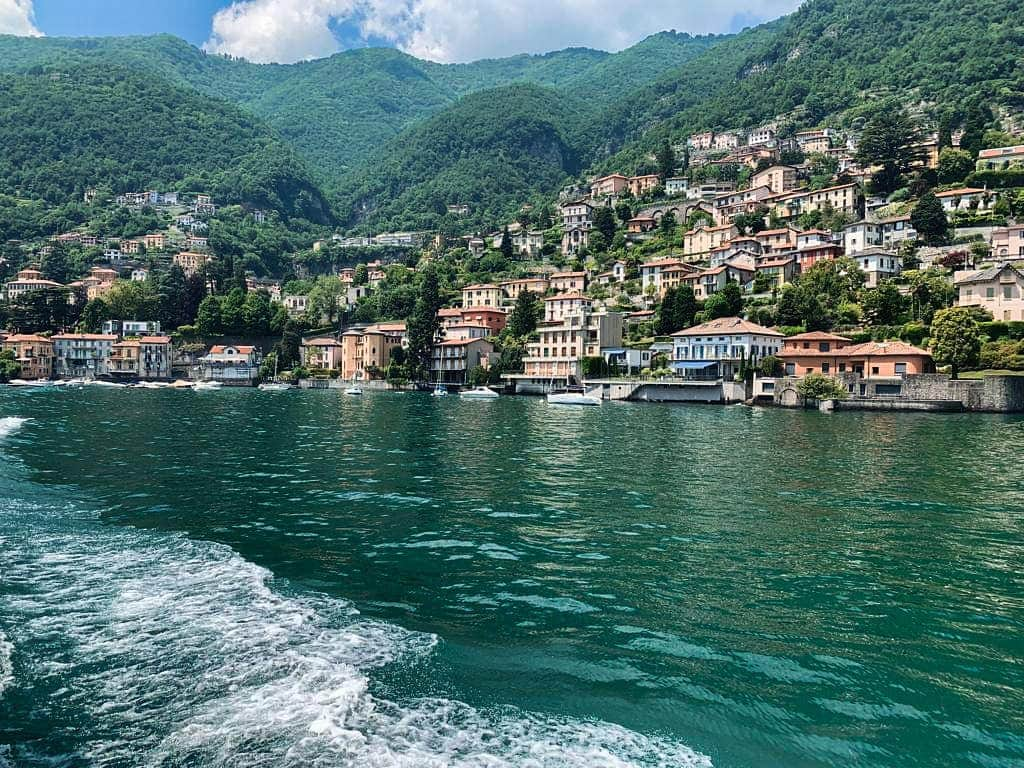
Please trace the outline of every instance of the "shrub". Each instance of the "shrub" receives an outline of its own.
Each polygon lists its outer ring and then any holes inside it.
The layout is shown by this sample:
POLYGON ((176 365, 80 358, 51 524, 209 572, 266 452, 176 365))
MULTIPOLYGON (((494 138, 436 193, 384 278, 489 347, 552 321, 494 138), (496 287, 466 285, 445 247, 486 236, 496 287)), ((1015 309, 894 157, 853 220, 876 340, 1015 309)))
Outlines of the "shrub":
POLYGON ((923 323, 917 322, 911 322, 906 324, 900 329, 899 338, 915 346, 920 346, 928 336, 928 329, 923 323))
POLYGON ((807 400, 816 400, 845 399, 848 394, 846 390, 837 380, 820 373, 812 373, 805 376, 797 385, 797 392, 807 400))
POLYGON ((1009 328, 1007 323, 998 321, 979 323, 979 329, 982 334, 988 337, 989 341, 996 341, 1004 338, 1009 335, 1009 328))

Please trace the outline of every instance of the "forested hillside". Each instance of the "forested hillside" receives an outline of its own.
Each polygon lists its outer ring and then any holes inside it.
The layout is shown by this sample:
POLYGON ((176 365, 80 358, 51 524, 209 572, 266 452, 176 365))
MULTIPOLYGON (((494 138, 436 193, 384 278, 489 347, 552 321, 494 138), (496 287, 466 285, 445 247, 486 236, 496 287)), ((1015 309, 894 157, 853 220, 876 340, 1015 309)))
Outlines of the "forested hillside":
POLYGON ((334 218, 322 193, 306 174, 302 161, 259 120, 229 104, 168 83, 152 75, 106 66, 79 66, 69 70, 0 75, 0 192, 58 203, 81 194, 88 187, 107 187, 113 192, 158 188, 209 192, 225 203, 238 202, 277 210, 284 215, 327 224, 334 218))
POLYGON ((364 169, 352 177, 340 196, 338 211, 352 211, 345 223, 388 229, 422 228, 436 225, 448 204, 467 203, 473 210, 471 221, 485 221, 506 214, 541 190, 550 190, 581 169, 584 153, 593 141, 587 135, 588 124, 584 104, 554 90, 533 85, 515 85, 473 94, 421 125, 410 128, 369 158, 364 169))
POLYGON ((621 141, 650 133, 612 166, 634 164, 666 135, 680 137, 693 130, 748 126, 779 116, 789 116, 800 126, 843 123, 875 110, 881 100, 890 99, 934 115, 949 109, 955 122, 972 105, 984 100, 989 107, 1006 106, 1018 112, 1024 109, 1024 21, 1019 4, 1011 0, 981 0, 971 3, 946 0, 925 3, 920 0, 811 0, 790 16, 736 36, 691 63, 634 92, 610 113, 608 123, 613 139, 621 141))
POLYGON ((356 49, 318 60, 290 65, 262 65, 208 54, 172 36, 88 39, 0 37, 0 69, 53 68, 97 64, 128 67, 136 71, 148 72, 219 98, 226 98, 265 120, 306 159, 320 181, 332 185, 391 137, 470 93, 520 81, 570 89, 603 104, 698 55, 724 38, 660 33, 618 54, 577 48, 540 55, 526 55, 462 64, 439 64, 420 60, 392 49, 356 49))

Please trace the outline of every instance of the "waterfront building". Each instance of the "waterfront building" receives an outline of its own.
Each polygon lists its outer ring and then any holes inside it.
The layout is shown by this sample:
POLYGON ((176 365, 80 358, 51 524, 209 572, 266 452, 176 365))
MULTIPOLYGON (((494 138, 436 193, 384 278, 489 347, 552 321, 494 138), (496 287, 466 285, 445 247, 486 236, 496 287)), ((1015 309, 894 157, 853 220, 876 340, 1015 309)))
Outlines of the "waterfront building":
POLYGON ((341 377, 346 380, 367 379, 378 379, 382 377, 391 360, 393 350, 407 345, 406 323, 402 322, 380 323, 360 328, 349 329, 341 335, 341 377))
POLYGON ((867 342, 854 345, 848 337, 821 332, 810 332, 787 338, 778 356, 782 362, 785 375, 801 377, 815 372, 834 376, 850 372, 860 378, 897 378, 915 374, 930 373, 934 371, 934 364, 930 353, 901 341, 867 342))
POLYGON ((672 368, 685 378, 710 379, 731 379, 739 372, 742 363, 752 364, 761 359, 778 353, 782 346, 783 334, 738 317, 728 317, 714 320, 672 334, 673 344, 672 368))
POLYGON ((568 271, 566 272, 557 272, 552 274, 549 279, 549 289, 557 293, 580 292, 585 291, 587 284, 587 273, 584 271, 568 271))
POLYGON ((480 366, 488 367, 494 359, 494 345, 485 339, 477 337, 446 339, 435 344, 432 351, 431 374, 431 381, 444 384, 462 385, 468 383, 469 372, 480 366))
POLYGON ((301 350, 302 365, 308 369, 321 370, 341 370, 342 364, 342 354, 343 346, 337 339, 330 337, 320 337, 302 341, 301 350))
POLYGON ((621 346, 623 321, 622 313, 594 312, 592 300, 581 294, 560 294, 545 299, 545 319, 537 327, 538 341, 527 344, 527 352, 524 358, 524 376, 519 378, 573 380, 581 377, 583 357, 599 357, 603 348, 621 346))
POLYGON ((480 306, 482 307, 463 308, 460 313, 460 320, 462 324, 474 324, 487 328, 490 335, 497 335, 507 326, 508 316, 506 311, 498 307, 480 306))
POLYGON ((228 384, 245 386, 255 384, 257 378, 262 357, 257 347, 248 345, 213 345, 206 354, 200 358, 194 370, 195 378, 205 381, 213 380, 228 384))
POLYGON ((108 371, 113 376, 150 381, 157 380, 165 380, 171 378, 171 366, 173 358, 173 350, 170 337, 158 335, 123 340, 113 345, 111 355, 108 361, 108 371))
POLYGON ((93 378, 106 375, 109 371, 108 362, 113 350, 113 346, 118 338, 112 334, 91 334, 65 333, 52 336, 54 355, 54 375, 59 377, 78 378, 93 378))
POLYGON ((53 371, 53 342, 49 338, 34 334, 13 334, 3 339, 2 348, 6 351, 12 351, 21 369, 20 377, 30 380, 51 378, 53 371))
POLYGON ((539 296, 543 296, 547 291, 549 287, 548 279, 544 277, 527 277, 503 281, 499 285, 505 298, 514 303, 522 292, 526 291, 530 291, 539 296))

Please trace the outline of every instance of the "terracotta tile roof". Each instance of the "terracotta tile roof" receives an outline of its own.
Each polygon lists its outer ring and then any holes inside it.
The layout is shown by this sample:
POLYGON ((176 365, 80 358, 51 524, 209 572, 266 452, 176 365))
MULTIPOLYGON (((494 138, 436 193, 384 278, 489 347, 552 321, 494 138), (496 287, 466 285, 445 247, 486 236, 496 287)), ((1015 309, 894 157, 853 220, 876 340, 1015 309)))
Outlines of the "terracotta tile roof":
POLYGON ((680 337, 705 335, 748 334, 782 337, 781 333, 738 317, 729 317, 713 320, 703 324, 671 334, 673 336, 680 337))
POLYGON ((77 334, 69 333, 67 334, 58 334, 51 337, 55 340, 76 340, 111 341, 117 341, 117 335, 99 334, 77 334))
POLYGON ((563 293, 548 297, 545 297, 544 301, 576 300, 592 301, 588 297, 580 293, 563 293))
POLYGON ((848 337, 821 331, 813 331, 799 334, 785 338, 787 342, 792 341, 840 341, 849 342, 852 340, 848 337))
POLYGON ((239 354, 247 355, 254 351, 254 346, 219 345, 215 345, 210 348, 209 354, 224 354, 227 349, 230 348, 237 350, 239 354))
POLYGON ((841 353, 845 356, 910 356, 917 355, 931 357, 930 352, 901 341, 894 341, 876 342, 872 341, 844 348, 841 353))
POLYGON ((302 342, 302 346, 341 346, 340 342, 330 337, 321 337, 312 339, 302 342))
POLYGON ((144 336, 140 338, 141 343, 148 344, 163 344, 170 343, 171 339, 169 336, 160 335, 158 336, 144 336))
POLYGON ((935 194, 938 198, 972 194, 981 194, 986 192, 986 189, 972 188, 960 188, 937 193, 935 194))

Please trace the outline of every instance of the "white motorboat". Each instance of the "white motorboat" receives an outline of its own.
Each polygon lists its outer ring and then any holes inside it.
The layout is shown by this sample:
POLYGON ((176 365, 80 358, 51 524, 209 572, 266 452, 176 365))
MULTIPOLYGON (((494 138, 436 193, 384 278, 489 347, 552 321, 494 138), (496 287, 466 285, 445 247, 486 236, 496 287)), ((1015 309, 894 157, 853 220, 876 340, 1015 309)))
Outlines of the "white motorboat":
POLYGON ((293 388, 293 385, 287 382, 273 381, 268 381, 260 384, 258 388, 261 391, 272 392, 287 391, 293 388))
POLYGON ((168 388, 173 389, 191 389, 195 386, 192 382, 180 379, 178 379, 168 384, 168 388))
POLYGON ((197 381, 192 387, 197 391, 203 391, 220 390, 223 386, 220 381, 212 380, 207 380, 205 381, 197 381))
POLYGON ((489 400, 498 399, 501 395, 488 387, 478 387, 460 393, 460 396, 465 399, 484 399, 489 400))
POLYGON ((434 397, 443 397, 448 395, 447 390, 443 386, 439 385, 433 390, 432 395, 434 397))
POLYGON ((99 380, 90 380, 85 383, 91 386, 94 386, 110 388, 126 388, 128 384, 99 380))
POLYGON ((587 406, 600 406, 602 402, 601 398, 594 396, 588 395, 581 391, 566 391, 562 392, 549 393, 547 396, 547 402, 551 404, 560 405, 587 406))
POLYGON ((351 396, 359 396, 363 394, 363 392, 361 388, 357 386, 353 386, 345 389, 344 394, 351 396))

